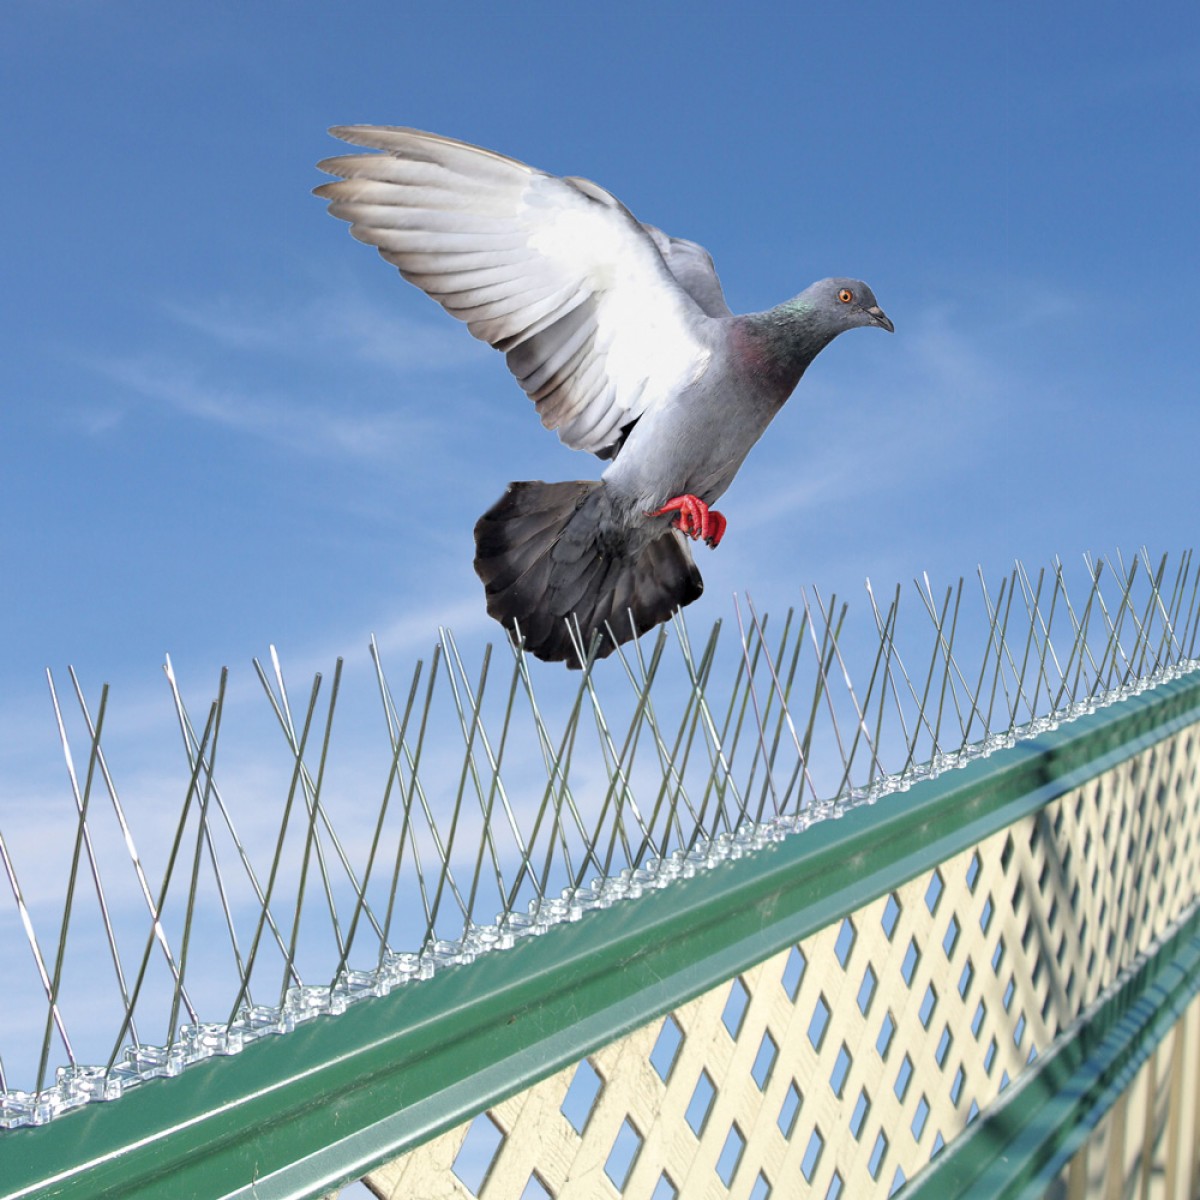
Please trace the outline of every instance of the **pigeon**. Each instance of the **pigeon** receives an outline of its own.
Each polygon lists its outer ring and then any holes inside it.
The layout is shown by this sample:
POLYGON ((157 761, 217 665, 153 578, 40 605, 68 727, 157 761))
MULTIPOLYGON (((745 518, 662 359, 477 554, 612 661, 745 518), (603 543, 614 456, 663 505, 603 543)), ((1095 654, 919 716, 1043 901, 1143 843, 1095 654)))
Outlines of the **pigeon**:
POLYGON ((588 179, 551 175, 501 154, 439 135, 398 126, 335 126, 331 134, 366 151, 325 159, 318 168, 338 178, 314 189, 355 238, 370 245, 482 340, 499 350, 546 427, 571 448, 589 452, 609 464, 598 481, 515 481, 475 525, 475 569, 484 586, 488 611, 526 651, 541 659, 578 667, 651 629, 699 597, 704 586, 689 543, 719 546, 728 522, 713 506, 816 355, 843 331, 860 326, 895 329, 865 282, 827 277, 768 311, 735 316, 727 305, 711 256, 703 247, 640 222, 616 197, 588 179))

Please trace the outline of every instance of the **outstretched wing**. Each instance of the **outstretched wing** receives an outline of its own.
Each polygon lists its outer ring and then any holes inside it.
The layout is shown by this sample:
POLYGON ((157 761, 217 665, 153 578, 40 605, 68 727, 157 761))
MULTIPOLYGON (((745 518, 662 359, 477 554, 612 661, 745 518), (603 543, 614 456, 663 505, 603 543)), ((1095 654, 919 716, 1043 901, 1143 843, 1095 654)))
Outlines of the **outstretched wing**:
POLYGON ((535 404, 543 423, 571 447, 598 453, 618 442, 622 431, 650 407, 671 397, 704 372, 711 355, 701 331, 706 316, 672 273, 651 237, 613 196, 592 183, 550 176, 504 156, 436 135, 403 128, 358 126, 335 128, 332 133, 351 143, 384 152, 328 158, 319 167, 340 178, 315 189, 335 215, 350 222, 353 237, 372 245, 409 280, 466 323, 472 334, 506 353, 509 368, 535 404))

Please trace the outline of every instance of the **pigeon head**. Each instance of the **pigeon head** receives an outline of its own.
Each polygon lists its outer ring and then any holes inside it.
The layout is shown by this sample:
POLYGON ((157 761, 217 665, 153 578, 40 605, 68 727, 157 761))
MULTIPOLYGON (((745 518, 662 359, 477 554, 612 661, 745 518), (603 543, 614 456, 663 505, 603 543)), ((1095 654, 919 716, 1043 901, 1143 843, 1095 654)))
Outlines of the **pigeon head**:
POLYGON ((780 404, 786 399, 817 354, 844 331, 861 326, 875 326, 893 333, 894 325, 878 304, 871 287, 857 279, 835 277, 817 281, 793 298, 767 311, 735 319, 741 342, 740 351, 760 375, 769 376, 780 404))
POLYGON ((875 326, 894 333, 894 325, 880 307, 870 287, 860 280, 845 278, 827 278, 811 285, 791 303, 815 317, 835 335, 848 329, 861 326, 875 326))

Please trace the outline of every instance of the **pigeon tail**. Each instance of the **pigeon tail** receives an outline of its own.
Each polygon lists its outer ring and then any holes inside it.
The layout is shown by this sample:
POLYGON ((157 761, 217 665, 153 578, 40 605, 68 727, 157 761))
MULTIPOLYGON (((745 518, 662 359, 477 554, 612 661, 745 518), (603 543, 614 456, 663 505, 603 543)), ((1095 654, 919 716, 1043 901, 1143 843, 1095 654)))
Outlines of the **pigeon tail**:
POLYGON ((612 518, 612 504, 603 481, 540 482, 510 482, 504 496, 475 523, 475 569, 484 584, 488 611, 533 655, 545 661, 565 661, 574 669, 581 666, 570 626, 577 620, 585 654, 598 633, 597 657, 607 657, 616 647, 668 619, 676 609, 693 602, 703 591, 702 579, 681 533, 658 523, 623 526, 612 518))

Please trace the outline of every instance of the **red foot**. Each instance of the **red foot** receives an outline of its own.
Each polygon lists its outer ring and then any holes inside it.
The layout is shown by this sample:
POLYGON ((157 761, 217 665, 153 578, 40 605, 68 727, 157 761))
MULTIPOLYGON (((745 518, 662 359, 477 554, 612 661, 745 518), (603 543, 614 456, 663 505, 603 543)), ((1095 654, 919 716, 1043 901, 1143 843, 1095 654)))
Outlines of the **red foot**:
POLYGON ((702 539, 714 549, 719 545, 727 526, 726 518, 716 510, 712 510, 699 498, 689 493, 669 500, 660 510, 646 514, 650 516, 659 516, 674 512, 679 514, 672 525, 694 539, 702 539))

